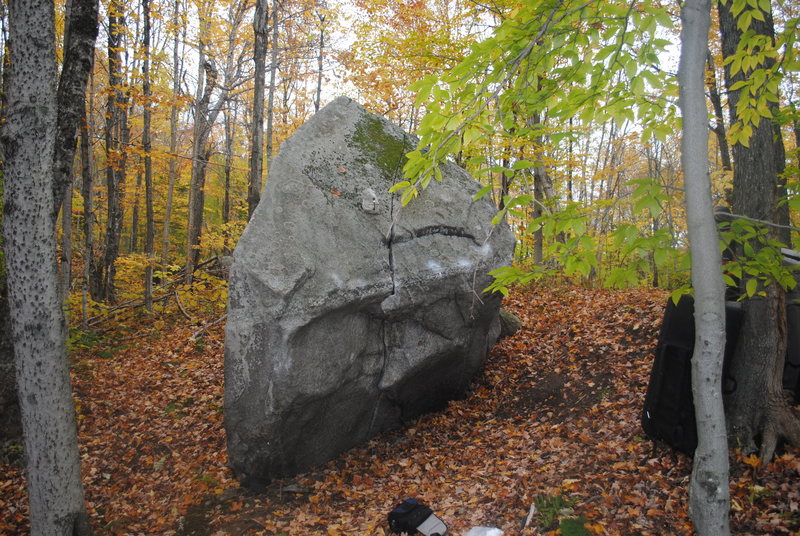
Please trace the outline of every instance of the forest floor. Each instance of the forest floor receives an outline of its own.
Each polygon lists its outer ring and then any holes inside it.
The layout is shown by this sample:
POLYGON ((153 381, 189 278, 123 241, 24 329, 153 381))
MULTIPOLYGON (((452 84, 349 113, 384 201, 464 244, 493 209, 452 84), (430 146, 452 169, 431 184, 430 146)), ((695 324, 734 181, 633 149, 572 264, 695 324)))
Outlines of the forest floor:
MULTIPOLYGON (((407 423, 402 429, 385 433, 323 465, 291 479, 276 480, 259 494, 240 489, 226 465, 222 409, 223 377, 223 331, 221 322, 193 339, 200 325, 176 320, 167 328, 162 321, 135 333, 109 334, 72 355, 72 365, 86 501, 97 534, 241 535, 387 535, 387 514, 400 500, 413 495, 430 505, 456 536, 477 525, 500 527, 507 536, 540 534, 691 535, 687 507, 690 459, 644 437, 639 421, 666 295, 654 290, 605 291, 574 288, 543 288, 513 293, 505 304, 524 321, 521 331, 497 344, 466 399, 453 402, 444 410, 407 423)), ((732 527, 737 534, 800 534, 800 449, 786 449, 767 467, 758 467, 754 459, 731 454, 732 527)), ((27 534, 25 481, 11 446, 4 445, 0 458, 0 534, 27 534)))

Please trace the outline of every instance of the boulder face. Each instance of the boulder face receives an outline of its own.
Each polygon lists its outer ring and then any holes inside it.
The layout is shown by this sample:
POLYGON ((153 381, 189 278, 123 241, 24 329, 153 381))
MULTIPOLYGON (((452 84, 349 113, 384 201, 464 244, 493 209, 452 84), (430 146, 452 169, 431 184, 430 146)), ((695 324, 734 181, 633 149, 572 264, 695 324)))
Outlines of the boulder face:
POLYGON ((495 210, 488 200, 472 201, 480 185, 463 170, 452 164, 443 165, 443 182, 433 182, 420 197, 401 209, 399 196, 386 193, 401 178, 406 153, 416 146, 413 137, 343 96, 322 109, 285 142, 271 166, 263 197, 235 250, 231 269, 225 351, 225 422, 230 463, 243 485, 257 487, 275 477, 288 476, 325 461, 376 434, 461 396, 499 335, 499 296, 481 293, 491 280, 487 272, 510 263, 515 239, 506 225, 491 226, 495 210))

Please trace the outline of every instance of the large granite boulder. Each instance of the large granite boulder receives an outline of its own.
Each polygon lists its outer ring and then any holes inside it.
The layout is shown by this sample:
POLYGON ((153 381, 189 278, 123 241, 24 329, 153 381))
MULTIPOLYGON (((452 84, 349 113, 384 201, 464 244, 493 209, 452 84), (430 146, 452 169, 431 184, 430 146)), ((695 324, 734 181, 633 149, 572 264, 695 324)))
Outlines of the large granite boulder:
POLYGON ((491 226, 494 208, 487 200, 472 201, 479 186, 463 169, 451 164, 443 166, 444 182, 432 184, 422 196, 402 209, 398 196, 386 193, 401 176, 406 154, 416 142, 399 128, 347 98, 338 98, 303 125, 283 146, 272 163, 262 200, 235 249, 231 271, 225 353, 225 422, 230 463, 244 485, 256 487, 274 477, 291 475, 327 460, 371 436, 462 396, 499 334, 499 296, 481 293, 491 280, 486 272, 510 263, 514 239, 507 225, 491 226))

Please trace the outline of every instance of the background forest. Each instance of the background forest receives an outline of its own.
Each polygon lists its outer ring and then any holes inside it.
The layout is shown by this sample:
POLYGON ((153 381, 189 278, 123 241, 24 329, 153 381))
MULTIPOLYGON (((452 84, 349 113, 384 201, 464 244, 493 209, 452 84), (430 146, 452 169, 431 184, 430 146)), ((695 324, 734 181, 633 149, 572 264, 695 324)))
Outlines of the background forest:
MULTIPOLYGON (((271 159, 284 139, 332 97, 345 93, 413 132, 428 111, 447 113, 445 101, 458 102, 459 96, 433 80, 458 66, 476 44, 518 9, 515 2, 430 1, 276 2, 261 10, 262 25, 254 31, 255 1, 150 1, 147 47, 142 4, 111 1, 102 3, 100 29, 88 91, 71 196, 67 196, 60 221, 61 264, 75 317, 90 318, 113 304, 142 296, 145 266, 152 266, 159 279, 208 259, 229 255, 254 208, 271 159)), ((673 288, 687 281, 686 236, 676 112, 677 29, 672 28, 676 13, 647 4, 634 12, 636 33, 599 21, 580 39, 570 39, 553 28, 554 46, 541 69, 553 73, 530 91, 532 98, 547 99, 545 111, 531 115, 517 113, 499 98, 487 101, 478 124, 459 130, 454 158, 479 179, 518 233, 517 260, 529 278, 548 275, 596 285, 629 286, 644 283, 673 288), (593 90, 598 76, 609 78, 608 94, 593 90)), ((719 43, 712 42, 706 82, 713 116, 712 175, 715 201, 727 207, 731 184, 730 133, 719 43)), ((795 154, 799 131, 796 109, 800 81, 790 69, 780 80, 781 118, 787 155, 795 154)), ((776 24, 795 16, 796 5, 775 5, 776 24)), ((787 191, 794 196, 798 187, 796 168, 786 171, 787 191)), ((454 113, 444 120, 454 125, 465 118, 454 113)), ((59 2, 60 23, 63 27, 64 5, 59 2)))

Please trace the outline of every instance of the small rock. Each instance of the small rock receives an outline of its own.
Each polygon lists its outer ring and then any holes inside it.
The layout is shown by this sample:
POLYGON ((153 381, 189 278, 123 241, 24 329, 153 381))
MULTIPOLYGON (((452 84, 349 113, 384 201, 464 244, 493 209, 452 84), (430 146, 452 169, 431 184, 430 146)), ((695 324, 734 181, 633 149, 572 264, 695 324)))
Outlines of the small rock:
POLYGON ((500 323, 501 329, 499 338, 502 339, 514 335, 522 326, 522 321, 508 310, 501 308, 499 312, 500 323))

